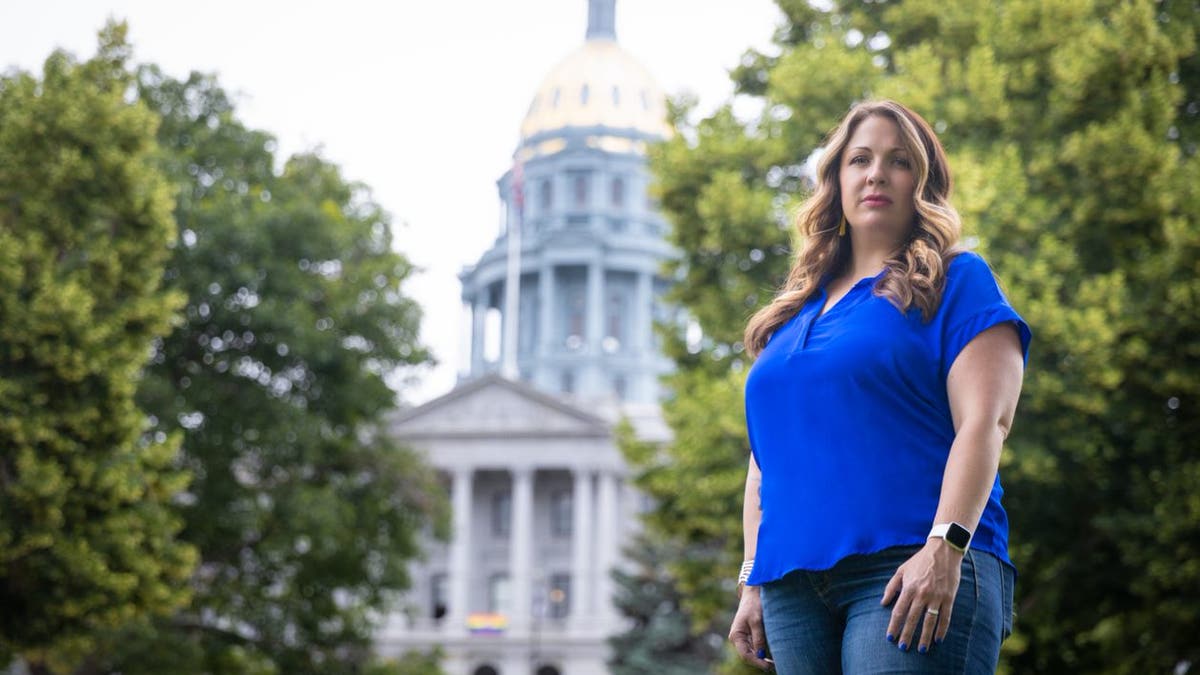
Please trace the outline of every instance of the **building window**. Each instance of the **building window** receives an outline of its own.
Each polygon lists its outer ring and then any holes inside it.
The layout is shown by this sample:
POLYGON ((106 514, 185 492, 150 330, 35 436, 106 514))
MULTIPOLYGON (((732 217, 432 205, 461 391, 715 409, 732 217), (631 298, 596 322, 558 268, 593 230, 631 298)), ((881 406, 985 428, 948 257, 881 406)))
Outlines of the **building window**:
POLYGON ((575 390, 575 382, 574 373, 571 371, 563 371, 561 378, 561 389, 562 393, 573 394, 575 390))
MULTIPOLYGON (((559 103, 560 97, 560 89, 556 87, 553 91, 552 96, 552 100, 551 105, 553 108, 557 108, 559 103)), ((645 93, 643 91, 643 98, 645 97, 645 93)))
POLYGON ((499 671, 494 667, 490 665, 485 664, 478 667, 473 671, 473 675, 499 675, 499 671))
POLYGON ((543 179, 539 190, 540 196, 540 208, 544 211, 548 211, 552 208, 553 202, 553 184, 551 179, 543 179))
POLYGON ((512 514, 512 496, 510 491, 500 491, 493 494, 492 499, 491 522, 493 535, 497 537, 510 537, 512 514))
POLYGON ((548 597, 549 602, 548 613, 550 618, 561 619, 568 617, 570 604, 570 574, 559 573, 551 575, 548 597))
POLYGON ((586 83, 582 85, 580 99, 581 105, 586 105, 588 102, 590 90, 589 91, 589 87, 586 83))
POLYGON ((617 399, 622 401, 626 400, 627 394, 627 383, 626 378, 622 375, 615 375, 612 380, 613 392, 617 399))
POLYGON ((493 613, 503 613, 508 611, 511 606, 511 590, 509 576, 505 573, 500 573, 490 576, 488 582, 488 612, 493 613))
POLYGON ((583 341, 585 314, 585 304, 584 289, 574 285, 566 291, 566 297, 567 306, 565 346, 570 350, 577 350, 583 346, 583 341))
POLYGON ((561 671, 557 668, 553 666, 549 665, 542 665, 536 670, 536 675, 561 675, 561 671))
POLYGON ((447 613, 447 574, 436 574, 432 576, 430 584, 431 590, 431 617, 436 620, 442 619, 447 613))
POLYGON ((615 291, 609 294, 606 322, 606 332, 603 347, 605 351, 611 353, 620 349, 624 338, 625 318, 628 311, 625 293, 615 291))
POLYGON ((625 184, 622 177, 614 177, 611 183, 611 205, 616 208, 623 208, 625 201, 625 184))
POLYGON ((619 106, 620 102, 620 92, 619 87, 614 85, 612 89, 612 100, 614 106, 619 106))
POLYGON ((573 194, 574 206, 577 208, 586 208, 589 204, 589 188, 590 176, 586 173, 578 173, 574 175, 573 186, 573 194))
POLYGON ((484 318, 483 335, 479 336, 482 341, 482 355, 485 363, 495 363, 499 361, 501 355, 503 319, 500 309, 496 307, 488 307, 485 311, 484 318))
POLYGON ((551 497, 551 508, 550 515, 552 536, 565 537, 572 535, 572 496, 570 492, 563 490, 552 492, 551 497))

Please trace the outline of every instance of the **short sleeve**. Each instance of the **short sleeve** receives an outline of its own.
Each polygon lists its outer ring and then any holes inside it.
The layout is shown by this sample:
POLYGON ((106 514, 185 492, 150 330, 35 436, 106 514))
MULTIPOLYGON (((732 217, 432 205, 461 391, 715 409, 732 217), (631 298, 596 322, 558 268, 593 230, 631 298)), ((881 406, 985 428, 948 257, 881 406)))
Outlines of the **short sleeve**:
POLYGON ((1027 363, 1032 334, 1029 327, 1009 303, 986 261, 975 252, 964 252, 953 259, 949 267, 946 284, 939 313, 941 319, 942 339, 941 377, 944 382, 958 355, 972 339, 987 329, 1004 322, 1012 322, 1017 329, 1023 357, 1027 363))

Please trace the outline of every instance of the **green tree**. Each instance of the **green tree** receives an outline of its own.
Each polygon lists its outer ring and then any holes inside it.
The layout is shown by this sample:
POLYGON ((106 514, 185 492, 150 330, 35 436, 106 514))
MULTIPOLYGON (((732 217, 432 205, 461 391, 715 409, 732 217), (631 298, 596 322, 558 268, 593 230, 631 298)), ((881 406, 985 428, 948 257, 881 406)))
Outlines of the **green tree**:
MULTIPOLYGON (((665 354, 675 362, 676 370, 664 380, 670 394, 663 404, 663 414, 675 437, 662 449, 637 442, 627 435, 619 438, 621 449, 634 469, 636 486, 654 500, 655 508, 644 516, 648 531, 688 555, 672 558, 659 573, 669 577, 682 596, 682 614, 691 619, 692 632, 705 641, 725 642, 735 606, 734 581, 743 556, 741 517, 745 476, 749 455, 741 396, 747 364, 740 339, 749 315, 768 300, 786 275, 791 244, 786 214, 794 195, 807 185, 799 168, 805 157, 792 154, 785 143, 751 134, 726 106, 693 127, 687 121, 694 108, 684 99, 671 105, 671 119, 681 133, 651 150, 651 167, 656 179, 654 189, 673 227, 670 236, 682 257, 667 264, 666 274, 679 281, 670 288, 666 300, 684 309, 689 321, 657 326, 665 354), (693 321, 703 330, 700 340, 689 339, 688 325, 693 321)), ((726 673, 755 671, 738 665, 730 648, 714 656, 710 666, 726 673)))
POLYGON ((186 581, 195 563, 195 551, 175 538, 181 524, 170 508, 170 500, 185 486, 188 477, 175 466, 179 435, 144 436, 146 416, 135 402, 136 386, 154 340, 165 334, 183 298, 163 288, 162 275, 175 234, 169 185, 155 164, 155 116, 143 104, 126 100, 133 81, 123 25, 104 30, 96 56, 82 63, 59 51, 47 58, 40 77, 16 71, 0 80, 0 335, 0 664, 19 653, 35 672, 71 666, 90 647, 93 635, 149 613, 170 611, 187 599, 186 581))
POLYGON ((406 565, 418 552, 418 535, 433 523, 444 524, 444 499, 431 470, 412 451, 396 446, 383 431, 383 416, 395 403, 384 377, 430 360, 417 338, 419 307, 400 290, 413 266, 393 249, 392 224, 364 186, 346 181, 335 166, 312 154, 294 156, 276 172, 273 138, 239 123, 232 103, 213 78, 194 74, 186 81, 174 81, 152 66, 139 72, 140 99, 163 118, 159 131, 163 167, 177 185, 180 235, 164 277, 188 299, 180 327, 159 343, 140 397, 154 417, 153 433, 181 434, 184 464, 196 478, 178 503, 186 524, 182 536, 199 549, 201 561, 191 581, 192 603, 173 617, 120 634, 104 656, 104 667, 126 673, 172 672, 317 673, 357 672, 369 662, 370 640, 380 615, 409 583, 406 565), (156 653, 171 663, 157 665, 141 656, 156 653))
POLYGON ((434 648, 425 652, 411 652, 406 654, 400 660, 380 660, 369 665, 362 670, 364 675, 444 675, 440 665, 444 654, 440 648, 434 648))
POLYGON ((733 75, 739 92, 762 101, 762 115, 744 125, 722 110, 660 148, 653 159, 663 204, 675 226, 672 237, 683 252, 675 298, 703 328, 704 341, 689 345, 681 333, 667 342, 679 367, 665 412, 676 434, 658 485, 649 488, 661 505, 650 521, 657 531, 725 543, 711 561, 680 561, 672 565, 700 619, 730 602, 721 582, 736 569, 741 496, 734 476, 746 463, 745 430, 725 412, 740 401, 740 329, 752 308, 765 303, 789 261, 784 251, 789 207, 803 191, 801 166, 853 101, 888 96, 905 101, 933 123, 947 147, 956 178, 955 203, 964 218, 965 236, 989 259, 1036 334, 1023 396, 1002 465, 1013 528, 1013 556, 1020 569, 1017 634, 1006 645, 1006 666, 1015 672, 1163 672, 1200 658, 1192 630, 1200 621, 1200 504, 1193 491, 1199 477, 1200 350, 1197 346, 1200 273, 1200 61, 1196 49, 1200 16, 1194 2, 1129 2, 1093 0, 830 2, 817 9, 804 0, 779 0, 786 19, 776 35, 777 54, 748 53, 733 75))
POLYGON ((616 584, 615 605, 630 622, 627 630, 609 638, 612 654, 608 670, 616 675, 639 675, 650 674, 679 675, 710 671, 710 665, 719 657, 721 650, 720 638, 711 632, 696 635, 692 628, 690 617, 682 608, 682 595, 674 579, 666 570, 665 563, 685 557, 686 552, 672 541, 649 536, 642 533, 628 546, 626 554, 635 567, 631 572, 616 570, 612 574, 616 584))

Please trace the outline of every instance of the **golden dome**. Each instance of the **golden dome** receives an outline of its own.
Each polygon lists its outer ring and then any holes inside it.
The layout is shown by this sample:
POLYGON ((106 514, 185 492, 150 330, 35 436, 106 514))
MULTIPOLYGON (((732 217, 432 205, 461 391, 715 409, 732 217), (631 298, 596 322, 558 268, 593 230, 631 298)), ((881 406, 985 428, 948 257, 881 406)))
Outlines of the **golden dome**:
POLYGON ((647 70, 613 40, 593 38, 563 59, 542 82, 521 125, 521 142, 541 133, 571 127, 603 126, 615 129, 632 130, 663 138, 671 136, 671 130, 666 121, 666 98, 647 70))

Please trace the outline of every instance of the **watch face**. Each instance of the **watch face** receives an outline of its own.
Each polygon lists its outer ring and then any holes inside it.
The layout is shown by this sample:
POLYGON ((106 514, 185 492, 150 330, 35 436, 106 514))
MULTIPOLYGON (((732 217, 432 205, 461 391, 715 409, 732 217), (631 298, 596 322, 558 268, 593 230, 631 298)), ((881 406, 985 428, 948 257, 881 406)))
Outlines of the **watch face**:
POLYGON ((970 542, 971 534, 967 529, 956 523, 951 523, 945 537, 946 541, 959 549, 965 549, 970 542))

